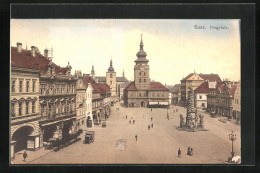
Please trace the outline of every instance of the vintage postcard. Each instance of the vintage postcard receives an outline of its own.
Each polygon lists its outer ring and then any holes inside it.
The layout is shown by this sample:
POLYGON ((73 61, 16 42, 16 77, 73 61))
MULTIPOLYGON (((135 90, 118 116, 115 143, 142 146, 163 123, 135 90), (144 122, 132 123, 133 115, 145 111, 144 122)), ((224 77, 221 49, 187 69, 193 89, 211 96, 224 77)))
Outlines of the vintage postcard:
POLYGON ((22 164, 173 164, 241 164, 241 68, 240 19, 234 19, 11 19, 10 48, 10 161, 11 165, 22 164))

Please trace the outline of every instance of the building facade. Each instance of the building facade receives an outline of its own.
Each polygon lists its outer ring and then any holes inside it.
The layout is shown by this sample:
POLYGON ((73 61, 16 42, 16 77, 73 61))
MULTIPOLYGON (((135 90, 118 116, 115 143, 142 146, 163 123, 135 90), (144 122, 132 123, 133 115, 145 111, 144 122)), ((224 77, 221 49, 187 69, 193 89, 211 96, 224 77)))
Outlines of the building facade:
POLYGON ((124 102, 125 106, 130 107, 168 107, 169 103, 169 90, 163 85, 159 82, 150 82, 150 68, 148 64, 149 60, 146 57, 147 55, 143 48, 143 44, 142 35, 141 37, 140 48, 139 52, 136 53, 137 59, 135 60, 134 73, 134 81, 132 82, 125 88, 124 93, 124 102))
POLYGON ((229 81, 223 81, 223 82, 216 90, 216 92, 214 91, 209 92, 208 96, 207 94, 207 111, 213 114, 215 114, 223 116, 230 118, 232 118, 233 107, 234 99, 234 94, 236 90, 237 86, 237 85, 233 83, 233 84, 229 81))
POLYGON ((77 80, 76 85, 76 107, 77 119, 76 121, 77 125, 77 129, 86 129, 87 124, 86 123, 86 92, 87 88, 84 83, 83 81, 83 77, 81 71, 76 71, 75 74, 75 79, 77 80))
POLYGON ((234 95, 233 106, 234 104, 233 109, 233 113, 232 115, 233 119, 237 119, 238 124, 239 123, 241 119, 241 82, 239 81, 234 95))
POLYGON ((48 50, 44 50, 44 56, 40 54, 37 48, 32 45, 31 50, 22 49, 22 43, 17 43, 17 47, 11 47, 11 67, 12 71, 11 76, 11 96, 11 117, 11 137, 12 141, 17 141, 10 144, 15 143, 14 152, 24 149, 36 149, 42 146, 44 142, 48 142, 57 138, 61 138, 74 131, 76 116, 76 93, 75 89, 76 81, 71 74, 71 67, 68 63, 67 67, 62 68, 53 63, 50 57, 48 57, 48 50), (18 125, 22 123, 20 128, 18 125), (15 118, 17 116, 20 118, 15 118))
POLYGON ((221 80, 218 74, 198 74, 195 72, 193 73, 191 73, 187 76, 181 80, 181 104, 182 106, 186 106, 187 105, 188 95, 189 88, 192 88, 194 90, 199 86, 205 81, 215 82, 221 82, 221 80))
POLYGON ((223 83, 221 82, 212 81, 214 82, 206 81, 204 81, 201 85, 196 88, 194 92, 195 98, 194 96, 195 102, 195 107, 199 109, 206 109, 207 107, 207 97, 208 93, 210 93, 212 91, 216 91, 216 89, 223 83))
POLYGON ((10 96, 10 138, 11 142, 10 149, 11 158, 14 158, 16 152, 26 149, 30 149, 34 150, 40 148, 40 132, 39 119, 41 118, 39 104, 39 86, 40 76, 41 70, 33 68, 28 68, 26 62, 22 62, 25 58, 20 58, 27 55, 31 57, 31 51, 22 49, 22 43, 17 43, 17 47, 11 47, 11 63, 10 96))
POLYGON ((105 120, 110 116, 111 112, 111 106, 110 99, 111 95, 110 88, 107 84, 103 83, 98 83, 89 75, 85 75, 84 73, 83 78, 85 84, 90 84, 92 87, 93 88, 92 93, 92 115, 94 124, 96 124, 97 125, 101 123, 101 120, 105 120))

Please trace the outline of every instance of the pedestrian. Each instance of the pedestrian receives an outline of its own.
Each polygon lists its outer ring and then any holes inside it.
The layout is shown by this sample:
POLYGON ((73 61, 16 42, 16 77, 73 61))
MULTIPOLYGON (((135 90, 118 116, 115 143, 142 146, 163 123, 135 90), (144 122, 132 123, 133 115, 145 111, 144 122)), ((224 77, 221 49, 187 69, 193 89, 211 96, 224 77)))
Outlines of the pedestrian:
POLYGON ((152 107, 151 110, 152 112, 152 107))
POLYGON ((178 109, 176 109, 176 112, 178 112, 178 109))
POLYGON ((133 124, 135 124, 135 120, 133 120, 133 124))
POLYGON ((27 161, 25 160, 27 157, 26 149, 23 154, 24 161, 27 161))
POLYGON ((151 118, 151 122, 153 120, 152 116, 151 118))
POLYGON ((133 119, 132 116, 131 119, 133 119))
POLYGON ((148 125, 148 130, 150 130, 150 125, 148 125))
POLYGON ((137 140, 138 137, 136 133, 135 138, 137 142, 137 140))
POLYGON ((126 116, 126 121, 127 119, 127 114, 126 116))
POLYGON ((190 151, 191 151, 190 154, 192 157, 193 153, 193 148, 191 148, 190 151))
POLYGON ((151 125, 151 128, 153 128, 153 122, 151 125))
POLYGON ((181 151, 179 147, 178 153, 178 157, 181 158, 181 151))
POLYGON ((129 120, 129 124, 131 124, 131 120, 129 120))

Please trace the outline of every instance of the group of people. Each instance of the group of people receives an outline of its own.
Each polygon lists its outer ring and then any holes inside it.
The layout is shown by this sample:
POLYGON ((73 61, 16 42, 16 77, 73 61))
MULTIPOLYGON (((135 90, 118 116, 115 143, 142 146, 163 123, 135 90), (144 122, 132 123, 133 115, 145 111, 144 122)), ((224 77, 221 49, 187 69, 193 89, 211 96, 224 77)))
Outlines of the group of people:
MULTIPOLYGON (((133 124, 135 124, 135 120, 131 117, 130 121, 129 119, 129 123, 130 125, 133 119, 133 124)), ((126 118, 127 121, 127 115, 125 116, 126 118)), ((124 117, 123 118, 124 120, 124 117)))
MULTIPOLYGON (((187 155, 192 156, 193 156, 193 148, 189 147, 188 146, 187 155)), ((181 149, 179 147, 178 152, 178 157, 181 157, 181 149)))
MULTIPOLYGON (((148 125, 148 130, 150 130, 150 128, 153 128, 153 123, 150 124, 152 125, 148 125)), ((151 116, 151 121, 152 123, 153 119, 151 116)))

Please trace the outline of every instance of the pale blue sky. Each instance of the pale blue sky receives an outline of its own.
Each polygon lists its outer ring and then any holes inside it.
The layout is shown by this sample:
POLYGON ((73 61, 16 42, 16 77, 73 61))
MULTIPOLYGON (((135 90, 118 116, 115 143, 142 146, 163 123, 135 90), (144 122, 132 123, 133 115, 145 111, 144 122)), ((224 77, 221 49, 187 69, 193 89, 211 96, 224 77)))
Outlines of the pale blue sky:
POLYGON ((179 83, 182 78, 192 72, 196 69, 196 73, 218 73, 221 78, 228 78, 232 80, 240 80, 240 49, 239 26, 239 20, 181 20, 161 19, 143 20, 129 19, 125 20, 121 19, 85 19, 72 19, 68 20, 54 19, 31 19, 27 20, 15 19, 11 19, 11 46, 16 46, 16 42, 22 42, 24 49, 27 42, 28 50, 32 45, 37 46, 42 53, 44 49, 53 47, 54 53, 54 62, 61 66, 66 66, 69 61, 72 66, 73 70, 82 70, 83 73, 90 73, 92 64, 95 66, 96 75, 100 76, 104 76, 109 66, 110 59, 112 56, 114 68, 118 77, 122 75, 123 68, 126 76, 129 80, 133 80, 134 72, 134 61, 139 48, 140 36, 143 32, 144 49, 147 53, 147 57, 150 61, 150 78, 165 84, 171 85, 179 83), (211 30, 209 26, 225 26, 229 29, 221 30, 211 30), (203 30, 198 30, 194 29, 194 25, 205 25, 207 29, 203 30))

